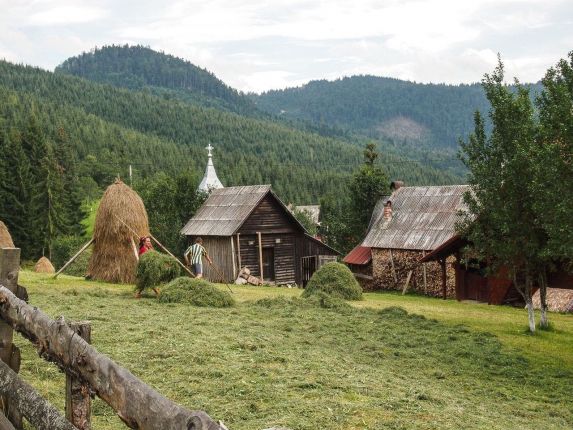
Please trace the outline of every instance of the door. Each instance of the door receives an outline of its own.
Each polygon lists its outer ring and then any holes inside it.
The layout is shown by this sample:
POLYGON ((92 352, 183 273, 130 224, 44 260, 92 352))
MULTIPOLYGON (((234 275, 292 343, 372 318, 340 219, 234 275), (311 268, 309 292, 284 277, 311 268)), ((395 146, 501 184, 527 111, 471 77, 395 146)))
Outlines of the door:
POLYGON ((264 280, 273 281, 275 280, 274 247, 264 247, 262 251, 263 267, 263 272, 264 280))

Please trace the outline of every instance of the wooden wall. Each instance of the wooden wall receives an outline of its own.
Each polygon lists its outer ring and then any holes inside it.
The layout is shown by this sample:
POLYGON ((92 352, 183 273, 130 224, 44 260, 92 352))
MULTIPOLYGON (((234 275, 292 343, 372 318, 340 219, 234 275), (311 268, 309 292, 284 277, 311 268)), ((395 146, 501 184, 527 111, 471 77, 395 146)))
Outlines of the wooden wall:
MULTIPOLYGON (((297 279, 296 274, 297 264, 295 256, 295 252, 296 234, 263 234, 260 235, 263 248, 269 247, 274 249, 275 265, 275 282, 278 284, 284 284, 295 283, 297 279), (278 238, 281 243, 276 243, 278 238)), ((250 268, 252 276, 260 276, 258 237, 255 233, 246 235, 240 234, 241 254, 241 266, 250 268)))
MULTIPOLYGON (((233 271, 233 257, 231 245, 231 238, 222 236, 203 236, 203 245, 216 266, 211 268, 205 259, 203 261, 204 277, 213 282, 219 282, 223 281, 228 282, 235 279, 236 274, 233 271)), ((235 263, 235 267, 237 267, 236 262, 235 263)))
POLYGON ((255 234, 256 232, 281 234, 282 233, 294 233, 298 231, 302 232, 302 228, 298 224, 276 200, 271 194, 267 194, 245 221, 238 231, 241 234, 255 234))

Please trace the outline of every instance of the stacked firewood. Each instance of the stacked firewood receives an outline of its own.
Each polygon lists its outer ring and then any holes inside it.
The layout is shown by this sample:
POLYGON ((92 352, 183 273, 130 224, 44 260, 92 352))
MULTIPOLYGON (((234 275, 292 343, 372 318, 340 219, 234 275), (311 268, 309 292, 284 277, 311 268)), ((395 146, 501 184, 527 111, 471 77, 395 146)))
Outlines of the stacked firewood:
POLYGON ((235 284, 242 285, 248 284, 257 286, 262 284, 261 279, 257 277, 251 275, 251 270, 247 267, 243 267, 240 271, 236 280, 235 279, 235 284))

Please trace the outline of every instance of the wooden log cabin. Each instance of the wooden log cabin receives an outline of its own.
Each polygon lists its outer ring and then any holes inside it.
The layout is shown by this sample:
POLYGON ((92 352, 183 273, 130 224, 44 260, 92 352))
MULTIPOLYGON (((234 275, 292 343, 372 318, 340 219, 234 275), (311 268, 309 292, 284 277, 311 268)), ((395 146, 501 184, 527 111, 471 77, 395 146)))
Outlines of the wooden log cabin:
POLYGON ((256 185, 221 188, 213 190, 207 200, 183 228, 181 232, 192 243, 197 237, 201 237, 204 245, 215 264, 211 266, 205 266, 205 277, 212 281, 234 282, 241 267, 248 267, 252 275, 263 279, 266 283, 303 285, 315 269, 324 262, 335 259, 339 255, 337 251, 309 235, 302 225, 272 191, 270 185, 256 185))

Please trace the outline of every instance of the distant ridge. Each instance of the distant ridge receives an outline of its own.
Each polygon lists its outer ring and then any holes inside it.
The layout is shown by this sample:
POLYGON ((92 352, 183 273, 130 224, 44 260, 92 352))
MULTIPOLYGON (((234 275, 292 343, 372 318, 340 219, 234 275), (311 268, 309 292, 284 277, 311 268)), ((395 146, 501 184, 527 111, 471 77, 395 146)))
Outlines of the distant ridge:
POLYGON ((70 74, 94 81, 135 90, 147 89, 158 95, 175 98, 188 102, 250 115, 260 113, 253 102, 240 92, 228 86, 212 73, 178 57, 153 50, 146 46, 112 45, 95 49, 67 59, 55 69, 55 73, 70 74))

